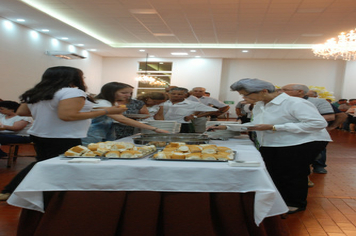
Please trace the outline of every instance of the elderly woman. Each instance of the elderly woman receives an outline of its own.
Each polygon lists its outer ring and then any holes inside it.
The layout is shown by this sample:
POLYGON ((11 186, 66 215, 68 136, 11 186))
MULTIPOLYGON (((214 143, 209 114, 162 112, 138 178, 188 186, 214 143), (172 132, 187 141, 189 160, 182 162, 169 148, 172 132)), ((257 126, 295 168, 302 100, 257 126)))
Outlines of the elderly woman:
POLYGON ((307 204, 308 182, 308 176, 310 173, 310 165, 320 151, 322 151, 331 139, 325 128, 328 124, 312 103, 300 98, 292 97, 284 93, 275 92, 275 86, 269 82, 257 79, 243 79, 236 82, 230 86, 231 90, 239 92, 244 97, 256 102, 252 112, 253 116, 251 122, 254 126, 248 129, 256 131, 259 150, 263 158, 267 168, 277 188, 280 192, 286 203, 289 208, 289 214, 304 210, 307 204))

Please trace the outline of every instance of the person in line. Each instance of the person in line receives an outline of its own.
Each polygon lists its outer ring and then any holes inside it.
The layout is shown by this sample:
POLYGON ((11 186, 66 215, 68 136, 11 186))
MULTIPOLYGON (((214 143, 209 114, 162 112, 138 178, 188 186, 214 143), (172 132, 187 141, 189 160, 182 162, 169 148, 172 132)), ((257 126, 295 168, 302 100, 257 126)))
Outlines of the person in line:
MULTIPOLYGON (((29 143, 31 142, 27 131, 31 125, 34 120, 30 117, 19 116, 15 114, 20 104, 14 101, 0 101, 0 144, 23 143, 29 143)), ((6 157, 7 155, 0 147, 0 157, 6 157)))
MULTIPOLYGON (((331 124, 336 121, 334 120, 336 119, 335 112, 331 104, 325 100, 324 99, 314 98, 309 97, 305 94, 307 94, 309 90, 308 86, 301 84, 288 84, 282 87, 282 91, 291 96, 302 98, 312 103, 317 108, 319 112, 325 119, 329 124, 331 124)), ((328 173, 326 172, 328 171, 324 168, 328 165, 326 165, 326 149, 319 153, 321 154, 316 156, 316 160, 312 163, 313 169, 313 173, 324 174, 328 173)), ((340 118, 342 117, 337 117, 340 118)))
POLYGON ((173 120, 181 124, 181 128, 180 133, 195 133, 194 127, 191 122, 192 119, 195 119, 203 116, 207 116, 217 111, 217 109, 205 105, 199 102, 193 102, 185 99, 188 92, 187 88, 178 87, 174 87, 169 92, 169 97, 170 99, 163 103, 159 105, 160 109, 154 117, 157 120, 173 120), (196 112, 204 112, 197 115, 195 116, 196 112))
POLYGON ((146 93, 139 96, 136 99, 144 102, 149 112, 150 116, 149 118, 143 120, 145 121, 154 120, 154 115, 158 112, 159 108, 159 104, 160 104, 166 101, 166 94, 159 92, 149 92, 151 93, 146 93))
POLYGON ((250 122, 252 114, 252 111, 254 104, 251 104, 246 101, 247 100, 242 100, 237 103, 235 107, 235 111, 237 116, 237 121, 242 122, 240 123, 245 123, 250 122))
MULTIPOLYGON (((147 114, 147 118, 149 116, 149 112, 144 102, 132 98, 133 91, 133 87, 130 85, 126 84, 122 84, 122 88, 116 91, 115 99, 115 104, 118 105, 125 105, 128 109, 123 113, 128 116, 131 114, 147 114)), ((133 135, 135 132, 135 127, 117 122, 116 120, 113 125, 115 130, 116 135, 116 139, 118 139, 133 135)))
MULTIPOLYGON (((273 84, 265 80, 247 78, 239 80, 230 86, 231 90, 239 92, 242 96, 256 102, 253 111, 253 119, 250 124, 255 125, 247 129, 256 131, 259 149, 268 170, 277 188, 281 194, 289 209, 290 214, 305 210, 307 205, 308 183, 308 176, 310 173, 310 165, 314 159, 326 146, 331 139, 326 129, 327 123, 312 103, 300 98, 292 97, 284 93, 276 92, 273 84)), ((208 127, 214 129, 226 129, 228 126, 208 127)))
MULTIPOLYGON (((192 90, 192 95, 194 95, 199 101, 205 105, 213 107, 218 109, 218 112, 210 114, 210 120, 212 121, 216 121, 218 116, 228 111, 230 107, 222 102, 214 98, 204 96, 206 91, 206 89, 202 87, 194 87, 192 90)), ((195 119, 192 121, 196 132, 202 133, 205 132, 207 120, 208 118, 205 116, 198 116, 201 118, 195 119)))
POLYGON ((82 144, 81 139, 86 137, 88 129, 90 125, 90 119, 100 116, 114 114, 120 114, 127 109, 114 106, 101 109, 92 110, 93 103, 91 102, 86 93, 86 87, 82 71, 76 68, 63 66, 58 66, 49 68, 45 71, 40 82, 20 96, 20 100, 22 103, 18 109, 16 114, 22 116, 32 116, 34 121, 31 127, 28 131, 31 140, 34 144, 35 150, 37 154, 36 161, 32 163, 18 173, 2 191, 0 195, 0 200, 6 200, 36 163, 62 154, 71 147, 82 144))
MULTIPOLYGON (((87 145, 93 143, 108 141, 112 141, 116 139, 116 131, 113 125, 113 120, 128 126, 151 130, 157 133, 169 133, 168 131, 159 129, 155 127, 148 125, 132 119, 128 118, 121 114, 115 114, 109 115, 110 114, 101 116, 92 119, 86 138, 82 138, 82 144, 87 145)), ((132 87, 128 84, 116 82, 111 82, 103 85, 100 92, 95 98, 94 109, 104 109, 115 106, 116 101, 118 96, 121 96, 121 92, 126 88, 132 87)))

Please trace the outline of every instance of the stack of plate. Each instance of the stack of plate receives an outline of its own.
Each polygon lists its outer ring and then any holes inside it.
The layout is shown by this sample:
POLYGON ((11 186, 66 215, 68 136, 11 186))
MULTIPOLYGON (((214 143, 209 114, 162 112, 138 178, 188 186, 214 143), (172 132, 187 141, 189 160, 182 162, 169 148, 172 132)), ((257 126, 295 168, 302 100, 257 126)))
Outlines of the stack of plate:
MULTIPOLYGON (((147 123, 148 125, 153 126, 157 128, 169 131, 171 133, 179 133, 181 124, 176 122, 176 121, 155 120, 154 120, 150 121, 147 121, 147 123)), ((142 130, 142 133, 148 134, 150 133, 154 133, 156 132, 149 130, 146 129, 142 130)))

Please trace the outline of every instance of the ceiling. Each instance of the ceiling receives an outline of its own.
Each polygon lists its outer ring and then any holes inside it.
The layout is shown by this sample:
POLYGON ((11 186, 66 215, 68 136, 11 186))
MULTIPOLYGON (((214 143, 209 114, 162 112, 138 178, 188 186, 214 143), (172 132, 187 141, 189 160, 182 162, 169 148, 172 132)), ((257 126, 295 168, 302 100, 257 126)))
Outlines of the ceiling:
POLYGON ((0 0, 0 17, 16 22, 20 18, 26 20, 18 23, 35 30, 50 29, 44 33, 61 40, 67 36, 67 42, 74 45, 83 44, 82 48, 87 50, 96 49, 95 53, 104 57, 142 57, 147 53, 152 56, 166 58, 178 57, 229 58, 254 59, 316 59, 310 49, 313 44, 323 43, 328 39, 336 36, 343 31, 347 32, 356 28, 356 0, 22 0, 0 0), (187 52, 187 56, 172 56, 171 52, 187 52), (248 48, 248 53, 241 52, 248 48), (141 53, 139 49, 146 49, 141 53))

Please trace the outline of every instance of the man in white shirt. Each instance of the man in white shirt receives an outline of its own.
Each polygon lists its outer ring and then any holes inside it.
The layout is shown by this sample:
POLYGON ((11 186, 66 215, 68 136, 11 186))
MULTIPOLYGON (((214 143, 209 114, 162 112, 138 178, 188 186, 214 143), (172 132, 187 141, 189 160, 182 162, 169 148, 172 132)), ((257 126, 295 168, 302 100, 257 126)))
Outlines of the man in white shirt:
POLYGON ((192 119, 195 119, 200 117, 207 116, 219 110, 218 109, 207 106, 199 102, 193 102, 185 99, 188 92, 187 88, 178 87, 174 87, 169 92, 169 100, 159 105, 160 109, 154 117, 157 120, 173 120, 178 122, 182 124, 180 133, 191 133, 195 132, 194 128, 191 122, 192 119), (196 115, 197 112, 203 112, 201 113, 196 115))
MULTIPOLYGON (((209 120, 217 120, 217 117, 222 114, 228 111, 229 110, 229 106, 218 100, 214 98, 205 96, 206 89, 203 87, 194 87, 192 90, 192 95, 198 98, 200 102, 204 104, 205 105, 213 107, 218 109, 218 112, 210 115, 211 119, 209 120)), ((194 119, 193 122, 196 132, 204 132, 206 128, 207 117, 203 117, 198 119, 194 119)))
MULTIPOLYGON (((309 89, 306 85, 300 84, 288 84, 282 87, 282 91, 291 96, 303 98, 312 103, 313 103, 318 110, 321 115, 323 116, 326 121, 331 122, 335 120, 335 113, 330 103, 323 99, 314 98, 312 97, 308 97, 306 94, 308 93, 309 89)), ((326 174, 327 172, 326 168, 325 170, 326 164, 326 149, 322 151, 322 152, 319 159, 315 160, 312 166, 313 166, 313 173, 326 174)))

